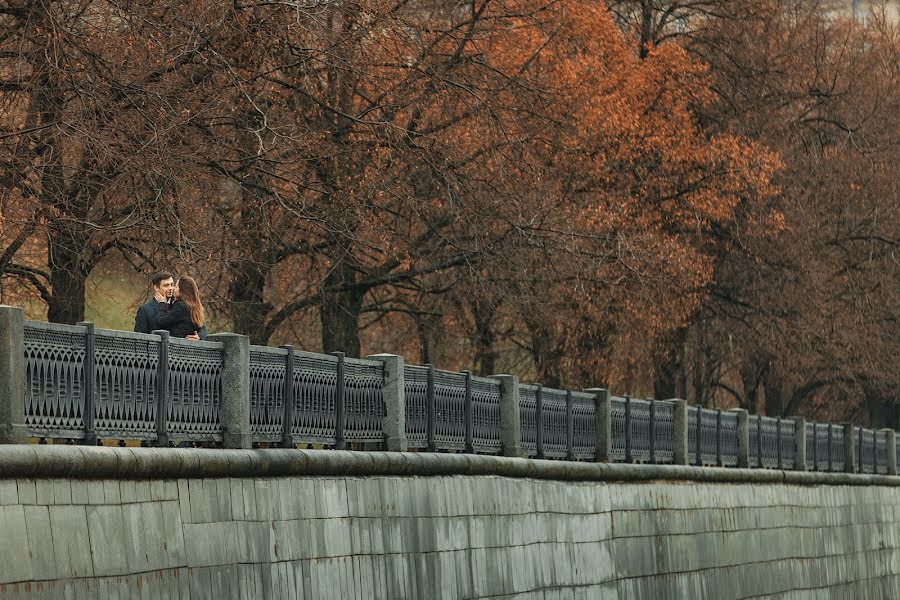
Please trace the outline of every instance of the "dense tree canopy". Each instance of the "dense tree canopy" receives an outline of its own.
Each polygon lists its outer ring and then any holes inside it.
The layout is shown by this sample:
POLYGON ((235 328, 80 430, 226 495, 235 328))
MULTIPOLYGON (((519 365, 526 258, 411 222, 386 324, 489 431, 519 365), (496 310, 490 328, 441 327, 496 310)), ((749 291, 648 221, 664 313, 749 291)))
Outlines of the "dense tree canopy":
POLYGON ((404 352, 409 358, 487 373, 507 369, 552 385, 596 385, 780 413, 828 410, 847 416, 868 405, 872 418, 886 419, 895 405, 900 279, 898 275, 898 36, 896 22, 875 16, 857 23, 812 0, 608 0, 477 0, 467 3, 395 0, 301 3, 109 0, 16 0, 0 7, 0 290, 6 303, 38 298, 53 321, 76 322, 84 317, 85 282, 100 263, 144 273, 166 267, 197 275, 220 325, 249 335, 254 343, 291 342, 321 350, 404 352))

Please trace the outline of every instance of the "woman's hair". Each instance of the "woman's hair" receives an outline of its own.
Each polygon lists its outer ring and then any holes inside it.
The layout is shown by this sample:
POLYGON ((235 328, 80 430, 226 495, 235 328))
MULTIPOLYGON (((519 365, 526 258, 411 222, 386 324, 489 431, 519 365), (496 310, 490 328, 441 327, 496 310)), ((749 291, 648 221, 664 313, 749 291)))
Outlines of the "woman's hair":
POLYGON ((189 310, 192 322, 198 327, 202 327, 205 322, 205 310, 201 301, 196 283, 192 277, 185 276, 178 279, 178 286, 181 300, 185 302, 189 310))

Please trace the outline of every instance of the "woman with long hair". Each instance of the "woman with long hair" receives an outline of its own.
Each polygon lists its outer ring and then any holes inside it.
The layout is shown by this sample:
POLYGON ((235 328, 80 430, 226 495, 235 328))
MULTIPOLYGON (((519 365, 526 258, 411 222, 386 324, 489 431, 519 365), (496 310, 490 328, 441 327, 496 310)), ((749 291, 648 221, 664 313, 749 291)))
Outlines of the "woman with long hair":
POLYGON ((168 330, 173 337, 184 337, 198 332, 205 323, 205 312, 195 280, 185 275, 177 281, 174 292, 176 299, 174 303, 162 305, 157 315, 157 324, 163 329, 168 330))

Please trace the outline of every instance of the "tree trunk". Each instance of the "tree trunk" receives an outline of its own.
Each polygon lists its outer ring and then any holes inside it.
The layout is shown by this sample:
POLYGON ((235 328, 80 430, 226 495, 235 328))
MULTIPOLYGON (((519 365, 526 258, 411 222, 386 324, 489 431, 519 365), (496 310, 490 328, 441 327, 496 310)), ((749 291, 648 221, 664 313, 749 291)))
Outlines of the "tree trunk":
MULTIPOLYGON (((355 288, 326 293, 320 311, 320 320, 322 332, 322 344, 324 352, 342 351, 349 357, 359 358, 361 350, 359 334, 359 319, 365 292, 355 288)), ((356 282, 357 272, 346 263, 340 261, 325 279, 325 287, 333 289, 351 286, 356 282)))
POLYGON ((784 416, 784 396, 782 383, 780 378, 770 372, 765 379, 764 387, 765 395, 765 415, 774 417, 784 416))
POLYGON ((229 287, 230 310, 234 324, 235 332, 249 336, 251 344, 267 345, 270 338, 270 332, 267 327, 267 316, 271 309, 271 305, 264 301, 264 295, 266 279, 266 269, 258 263, 248 260, 244 260, 234 270, 233 279, 229 287))
POLYGON ((493 327, 495 311, 491 305, 474 299, 470 304, 475 328, 475 365, 476 373, 485 377, 496 373, 496 362, 497 354, 494 348, 496 337, 493 327))
POLYGON ((73 324, 84 320, 85 308, 85 285, 89 269, 83 257, 89 242, 83 233, 64 225, 55 224, 48 227, 48 257, 49 279, 51 286, 51 295, 48 305, 48 318, 49 322, 73 324))

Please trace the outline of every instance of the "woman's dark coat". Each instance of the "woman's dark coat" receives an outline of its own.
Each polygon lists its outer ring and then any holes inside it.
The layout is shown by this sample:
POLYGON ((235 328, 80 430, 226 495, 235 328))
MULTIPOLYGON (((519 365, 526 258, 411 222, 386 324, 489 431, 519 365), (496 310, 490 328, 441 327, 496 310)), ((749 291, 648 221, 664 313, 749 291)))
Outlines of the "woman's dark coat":
POLYGON ((173 304, 162 304, 156 316, 156 322, 159 327, 169 331, 172 336, 183 338, 200 330, 201 327, 192 322, 190 312, 186 303, 182 301, 177 301, 173 304))

